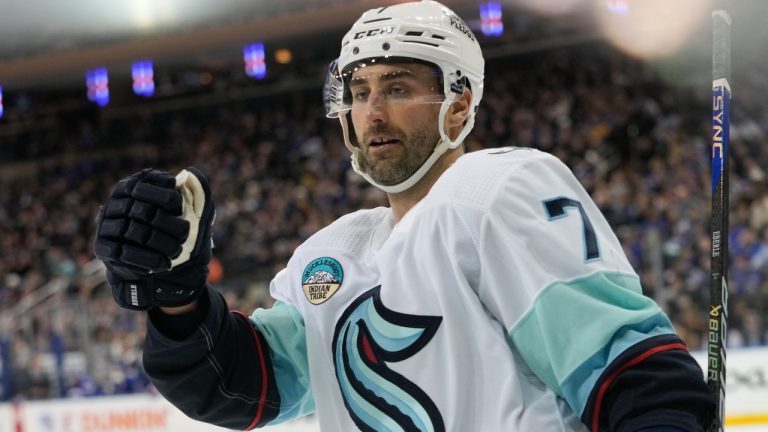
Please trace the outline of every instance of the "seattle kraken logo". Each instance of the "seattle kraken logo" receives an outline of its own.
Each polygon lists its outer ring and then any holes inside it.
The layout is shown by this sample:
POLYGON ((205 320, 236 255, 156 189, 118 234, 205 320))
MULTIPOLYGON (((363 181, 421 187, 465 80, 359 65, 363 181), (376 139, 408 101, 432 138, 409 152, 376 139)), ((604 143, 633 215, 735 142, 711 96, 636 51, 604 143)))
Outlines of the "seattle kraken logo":
POLYGON ((337 323, 333 341, 335 371, 347 410, 360 430, 366 432, 400 431, 405 432, 445 432, 443 419, 434 403, 425 392, 401 375, 390 369, 385 362, 398 362, 413 356, 431 340, 441 323, 442 317, 421 316, 402 314, 386 308, 380 300, 380 286, 367 292, 353 302, 345 311, 337 323))

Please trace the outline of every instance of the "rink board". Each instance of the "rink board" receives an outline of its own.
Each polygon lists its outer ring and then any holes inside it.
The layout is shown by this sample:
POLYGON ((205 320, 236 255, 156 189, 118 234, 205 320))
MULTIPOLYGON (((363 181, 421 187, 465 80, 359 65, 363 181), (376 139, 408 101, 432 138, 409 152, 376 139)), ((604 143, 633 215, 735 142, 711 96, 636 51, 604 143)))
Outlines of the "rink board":
MULTIPOLYGON (((0 404, 0 432, 173 432, 184 431, 195 432, 222 431, 226 430, 191 420, 162 398, 155 395, 135 395, 77 399, 54 400, 34 402, 22 402, 16 405, 0 404)), ((739 432, 768 432, 768 347, 743 349, 732 349, 728 351, 727 363, 726 422, 727 430, 735 430, 739 432)), ((318 432, 319 428, 313 417, 266 429, 271 432, 318 432)), ((694 356, 706 372, 704 352, 693 352, 694 356)))

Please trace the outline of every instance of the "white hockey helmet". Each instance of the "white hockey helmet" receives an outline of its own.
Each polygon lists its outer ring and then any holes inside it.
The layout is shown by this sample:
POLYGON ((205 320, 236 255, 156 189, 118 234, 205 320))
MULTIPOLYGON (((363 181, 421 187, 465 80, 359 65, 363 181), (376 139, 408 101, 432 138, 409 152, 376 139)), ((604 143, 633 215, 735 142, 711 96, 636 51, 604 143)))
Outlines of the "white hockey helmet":
POLYGON ((324 91, 327 116, 340 118, 345 143, 352 153, 352 168, 370 183, 388 193, 401 192, 411 187, 421 179, 443 153, 460 145, 473 127, 477 108, 483 95, 484 60, 478 41, 464 21, 448 8, 435 1, 425 1, 406 3, 369 10, 362 15, 343 38, 339 58, 331 64, 324 91), (409 178, 395 185, 380 185, 366 173, 365 160, 359 147, 352 144, 350 140, 348 114, 351 108, 348 87, 351 68, 362 67, 373 62, 399 61, 405 58, 432 65, 441 74, 442 87, 441 103, 438 124, 441 139, 425 162, 409 178), (468 117, 458 137, 451 142, 444 129, 444 120, 449 107, 462 94, 467 83, 473 93, 468 117))

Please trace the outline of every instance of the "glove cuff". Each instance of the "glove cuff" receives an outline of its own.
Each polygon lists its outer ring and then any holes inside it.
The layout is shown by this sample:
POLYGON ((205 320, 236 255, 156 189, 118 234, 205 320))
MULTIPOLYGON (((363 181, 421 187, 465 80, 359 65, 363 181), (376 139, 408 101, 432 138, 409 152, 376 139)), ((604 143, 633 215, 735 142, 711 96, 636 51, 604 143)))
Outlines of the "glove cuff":
POLYGON ((112 288, 113 299, 123 308, 134 310, 147 310, 153 307, 153 302, 151 293, 152 287, 152 279, 150 278, 131 280, 126 280, 119 277, 112 271, 107 271, 107 277, 109 284, 112 288))
POLYGON ((156 306, 167 307, 178 307, 186 305, 194 301, 205 291, 208 273, 207 264, 193 262, 188 262, 171 271, 156 274, 140 279, 124 279, 117 275, 119 273, 108 267, 107 278, 112 290, 113 297, 120 307, 133 310, 148 310, 156 306))

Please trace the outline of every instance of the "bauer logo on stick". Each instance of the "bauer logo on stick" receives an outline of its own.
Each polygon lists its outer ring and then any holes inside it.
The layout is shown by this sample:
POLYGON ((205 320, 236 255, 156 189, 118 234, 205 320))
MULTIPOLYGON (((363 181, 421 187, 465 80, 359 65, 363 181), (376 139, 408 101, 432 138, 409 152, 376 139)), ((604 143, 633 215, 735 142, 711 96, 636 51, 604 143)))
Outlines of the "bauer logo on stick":
POLYGON ((340 287, 343 281, 343 269, 340 263, 336 259, 329 257, 321 257, 313 260, 308 264, 303 273, 302 278, 302 285, 306 298, 313 304, 317 305, 322 303, 329 299, 340 287))

